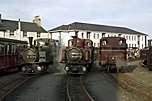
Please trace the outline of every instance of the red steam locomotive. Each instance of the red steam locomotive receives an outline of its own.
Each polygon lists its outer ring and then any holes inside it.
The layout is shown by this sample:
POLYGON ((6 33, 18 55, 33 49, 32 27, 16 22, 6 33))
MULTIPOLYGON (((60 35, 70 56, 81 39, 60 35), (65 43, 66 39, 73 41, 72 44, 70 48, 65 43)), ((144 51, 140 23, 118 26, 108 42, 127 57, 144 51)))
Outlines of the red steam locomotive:
POLYGON ((100 40, 100 45, 99 60, 99 64, 102 69, 107 71, 108 72, 114 71, 119 72, 122 66, 125 62, 127 59, 127 48, 126 39, 121 37, 105 37, 101 39, 100 40))
POLYGON ((68 41, 68 47, 64 50, 62 52, 62 62, 66 63, 65 64, 65 71, 69 74, 83 74, 88 71, 89 71, 93 62, 93 42, 89 39, 81 39, 76 36, 71 37, 74 38, 69 40, 68 41))

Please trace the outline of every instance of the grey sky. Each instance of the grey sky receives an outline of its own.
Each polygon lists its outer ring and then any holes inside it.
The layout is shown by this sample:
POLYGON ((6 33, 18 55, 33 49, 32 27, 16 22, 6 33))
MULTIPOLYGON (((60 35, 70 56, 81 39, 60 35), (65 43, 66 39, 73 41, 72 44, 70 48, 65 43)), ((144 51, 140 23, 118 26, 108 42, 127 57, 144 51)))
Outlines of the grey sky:
POLYGON ((82 22, 93 23, 109 25, 122 26, 137 30, 146 33, 150 35, 152 32, 152 27, 151 29, 152 21, 152 0, 23 0, 1 0, 0 7, 0 13, 2 14, 2 18, 10 19, 14 19, 16 20, 20 18, 21 20, 26 21, 32 21, 34 16, 36 15, 40 15, 42 20, 42 25, 48 30, 55 27, 59 26, 59 25, 71 23, 75 21, 82 22))

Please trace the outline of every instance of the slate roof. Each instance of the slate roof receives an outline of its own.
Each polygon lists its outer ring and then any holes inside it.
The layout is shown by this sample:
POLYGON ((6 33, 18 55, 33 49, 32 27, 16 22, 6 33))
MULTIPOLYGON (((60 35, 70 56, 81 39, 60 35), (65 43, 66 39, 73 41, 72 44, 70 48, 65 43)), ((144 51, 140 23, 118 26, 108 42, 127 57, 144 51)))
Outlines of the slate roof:
POLYGON ((111 26, 103 25, 93 24, 85 23, 76 22, 72 23, 68 25, 63 25, 50 30, 48 31, 52 32, 50 31, 55 31, 70 30, 79 30, 94 31, 109 32, 119 33, 132 34, 137 34, 146 35, 146 34, 139 32, 136 31, 128 28, 122 27, 111 26))
POLYGON ((0 23, 0 29, 1 31, 5 31, 6 29, 6 27, 2 25, 1 21, 0 23))
MULTIPOLYGON (((25 22, 21 21, 21 31, 32 32, 37 32, 46 33, 47 31, 42 27, 37 26, 35 23, 29 22, 25 22)), ((14 30, 18 29, 18 21, 11 20, 7 20, 3 19, 0 21, 2 21, 2 25, 7 29, 11 30, 12 31, 16 31, 14 30)), ((0 28, 1 30, 1 26, 0 28)))

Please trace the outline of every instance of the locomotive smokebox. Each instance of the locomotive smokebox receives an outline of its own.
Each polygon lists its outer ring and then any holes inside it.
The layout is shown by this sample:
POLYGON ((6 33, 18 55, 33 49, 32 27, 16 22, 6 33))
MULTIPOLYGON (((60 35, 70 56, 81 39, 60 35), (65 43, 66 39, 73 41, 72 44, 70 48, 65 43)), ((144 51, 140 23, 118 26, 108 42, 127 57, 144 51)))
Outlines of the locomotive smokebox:
POLYGON ((32 48, 33 37, 28 37, 29 39, 30 48, 32 48))

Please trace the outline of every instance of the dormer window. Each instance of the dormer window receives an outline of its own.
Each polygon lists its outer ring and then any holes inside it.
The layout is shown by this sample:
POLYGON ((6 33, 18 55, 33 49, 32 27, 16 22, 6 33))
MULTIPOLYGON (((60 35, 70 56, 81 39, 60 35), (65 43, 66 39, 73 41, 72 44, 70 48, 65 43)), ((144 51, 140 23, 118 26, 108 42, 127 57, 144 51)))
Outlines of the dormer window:
POLYGON ((40 37, 40 33, 37 33, 37 37, 40 37))
POLYGON ((6 30, 7 33, 10 33, 10 30, 6 30))
POLYGON ((14 32, 12 31, 10 31, 10 36, 14 36, 14 32))
POLYGON ((27 32, 25 31, 23 31, 23 37, 27 37, 27 32))

